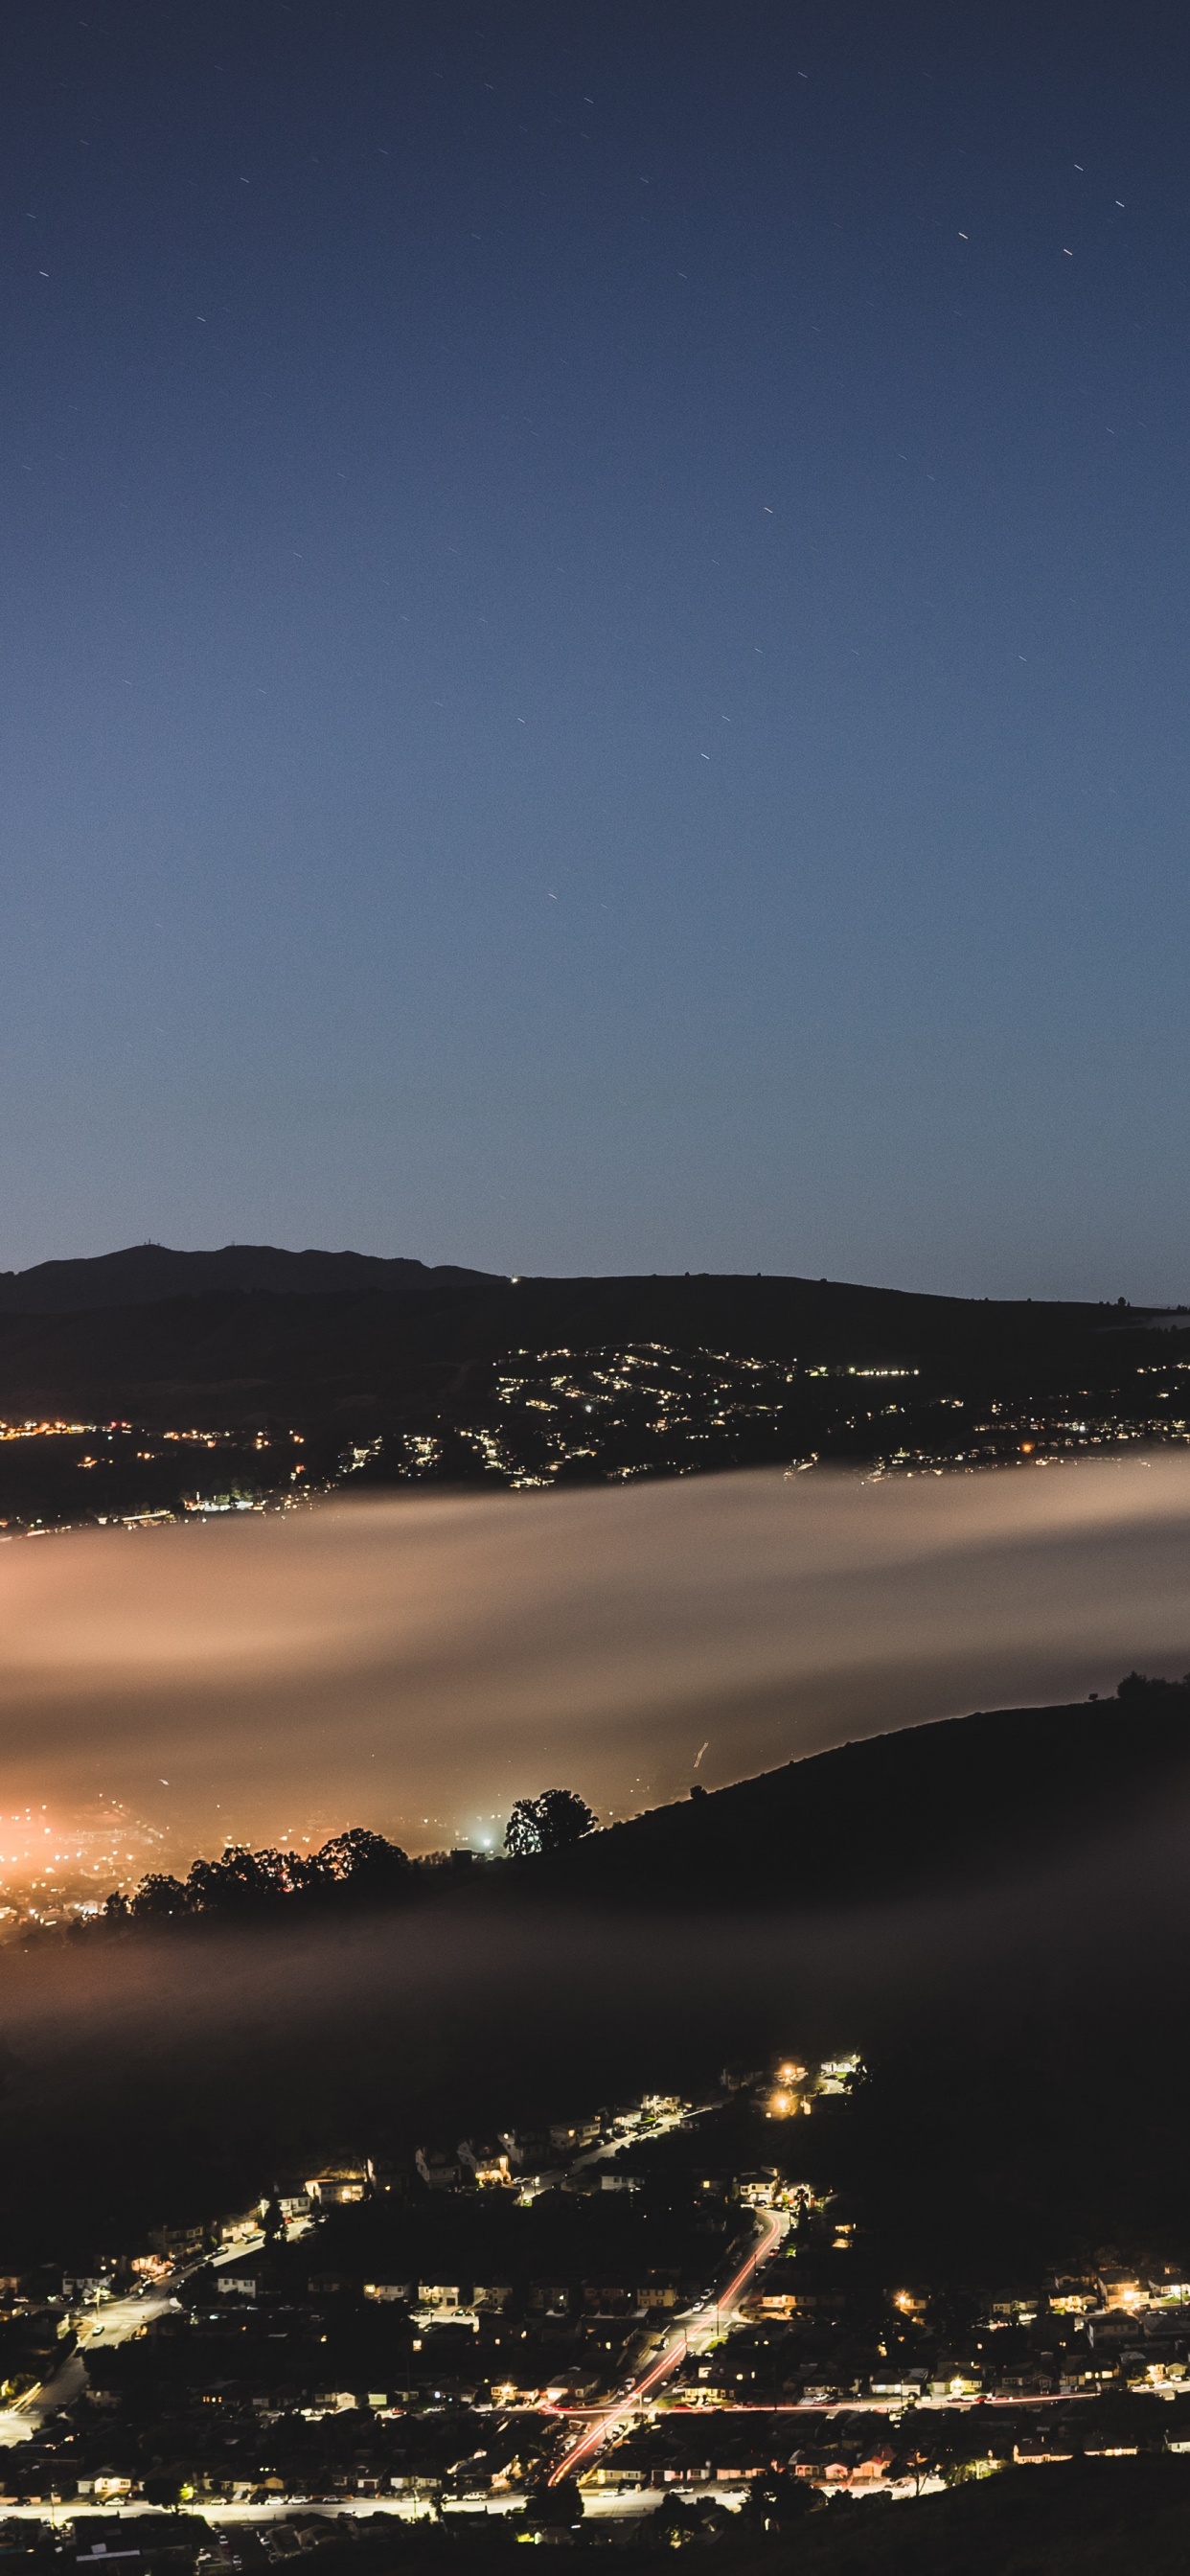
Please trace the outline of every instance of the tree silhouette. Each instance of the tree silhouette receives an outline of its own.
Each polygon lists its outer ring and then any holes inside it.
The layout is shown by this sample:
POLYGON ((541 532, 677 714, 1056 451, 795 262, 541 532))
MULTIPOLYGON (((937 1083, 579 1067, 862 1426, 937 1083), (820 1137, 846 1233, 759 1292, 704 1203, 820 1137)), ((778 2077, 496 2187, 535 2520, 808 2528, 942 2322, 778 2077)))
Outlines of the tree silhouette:
POLYGON ((329 1840, 308 1865, 311 1882, 325 1881, 339 1887, 350 1885, 351 1894, 373 1901, 391 1893, 404 1893, 411 1875, 411 1865, 405 1852, 379 1834, 362 1827, 354 1827, 329 1840))
POLYGON ((186 1914, 190 1909, 188 1890, 176 1877, 165 1873, 150 1873, 140 1884, 131 1902, 130 1913, 138 1920, 160 1920, 186 1914))
POLYGON ((529 1857, 567 1849, 594 1829, 597 1819, 586 1801, 573 1790, 554 1788, 535 1797, 515 1801, 505 1833, 505 1848, 512 1857, 529 1857))

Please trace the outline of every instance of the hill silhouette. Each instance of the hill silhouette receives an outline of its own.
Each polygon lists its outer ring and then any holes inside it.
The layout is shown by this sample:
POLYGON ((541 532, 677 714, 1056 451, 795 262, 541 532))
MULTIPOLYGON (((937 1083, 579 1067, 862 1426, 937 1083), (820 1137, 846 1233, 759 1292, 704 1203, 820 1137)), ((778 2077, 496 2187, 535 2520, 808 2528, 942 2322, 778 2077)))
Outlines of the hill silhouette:
MULTIPOLYGON (((221 1863, 197 1862, 184 1888, 171 1878, 149 1877, 133 1910, 134 1921, 273 1920, 308 1906, 390 1907, 457 1898, 466 1909, 522 1898, 583 1908, 684 1913, 769 1908, 782 1913, 917 1901, 1018 1876, 1123 1830, 1159 1796, 1169 1805, 1190 1788, 1190 1684, 1131 1675, 1111 1700, 983 1712, 854 1741, 711 1792, 702 1792, 588 1833, 582 1839, 490 1867, 459 1853, 411 1864, 403 1853, 359 1825, 315 1855, 232 1851, 221 1863)), ((123 1929, 128 1909, 118 1899, 108 1917, 123 1929)))
POLYGON ((1190 1768, 1190 1692, 1134 1681, 1113 1701, 978 1715, 856 1744, 602 1831, 555 1862, 413 1871, 366 1903, 252 1907, 245 1869, 228 1907, 177 1923, 135 1920, 9 1937, 0 2132, 7 2243, 52 2253, 67 2225, 84 2244, 122 2242, 164 2210, 174 2216, 244 2206, 265 2171, 302 2171, 374 2141, 408 2163, 419 2138, 455 2139, 643 2090, 704 2085, 724 2062, 759 2067, 778 2049, 860 2051, 870 2071, 844 2121, 827 2100, 799 2140, 799 2164, 818 2189, 843 2192, 875 2233, 884 2278, 1014 2279, 1107 2243, 1179 2256, 1185 2237, 1185 2143, 1190 2081, 1177 2039, 1187 2011, 1186 1896, 1175 1829, 1152 1913, 1149 1813, 1177 1822, 1190 1768), (964 1906, 917 1901, 960 1891, 964 1906))
MULTIPOLYGON (((1042 1401, 1067 1390, 1111 1392, 1155 1344, 1168 1356, 1173 1337, 1143 1332, 1149 1318, 1140 1310, 1083 1303, 963 1300, 796 1278, 703 1275, 509 1280, 349 1254, 285 1253, 258 1246, 186 1255, 147 1245, 91 1262, 43 1264, 34 1272, 0 1275, 0 1416, 196 1424, 227 1429, 280 1422, 344 1434, 444 1427, 486 1416, 499 1367, 513 1353, 571 1354, 646 1346, 688 1354, 732 1354, 825 1373, 822 1385, 798 1387, 808 1443, 818 1445, 818 1419, 881 1391, 829 1385, 829 1377, 892 1368, 913 1372, 912 1402, 927 1406, 943 1390, 970 1398, 1042 1401)), ((872 1446, 861 1426, 857 1454, 872 1446)))
POLYGON ((1053 1863, 1098 1835, 1114 1835, 1155 1798, 1190 1788, 1190 1687, 1132 1676, 1114 1699, 974 1714, 852 1742, 756 1777, 612 1824, 562 1853, 537 1857, 525 1869, 525 1885, 578 1905, 722 1908, 843 1908, 930 1896, 1053 1863))
POLYGON ((310 1295, 347 1290, 396 1289, 411 1292, 447 1281, 482 1281, 488 1274, 447 1265, 433 1269, 414 1259, 374 1257, 353 1252, 291 1251, 267 1245, 231 1244, 216 1250, 187 1252, 150 1242, 99 1256, 43 1262, 22 1272, 0 1272, 0 1313, 63 1314, 152 1303, 182 1295, 197 1296, 216 1291, 310 1295))

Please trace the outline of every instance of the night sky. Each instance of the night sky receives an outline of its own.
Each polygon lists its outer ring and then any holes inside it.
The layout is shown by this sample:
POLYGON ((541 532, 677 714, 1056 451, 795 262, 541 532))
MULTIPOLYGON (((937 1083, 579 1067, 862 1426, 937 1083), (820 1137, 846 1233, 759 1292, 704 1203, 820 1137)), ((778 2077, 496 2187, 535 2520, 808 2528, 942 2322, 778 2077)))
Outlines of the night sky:
POLYGON ((775 1269, 980 1293, 1190 1296, 1187 396, 1190 49, 1179 7, 695 4, 309 0, 20 0, 0 30, 0 778, 0 1267, 137 1240, 320 1243, 512 1270, 775 1269))

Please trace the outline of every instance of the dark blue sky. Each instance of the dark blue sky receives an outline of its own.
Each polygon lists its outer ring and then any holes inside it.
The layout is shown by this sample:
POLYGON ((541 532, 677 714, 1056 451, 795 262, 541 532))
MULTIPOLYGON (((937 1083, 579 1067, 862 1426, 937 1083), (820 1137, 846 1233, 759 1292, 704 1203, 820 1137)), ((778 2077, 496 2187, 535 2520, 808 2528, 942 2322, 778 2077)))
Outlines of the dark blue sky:
POLYGON ((139 1239, 321 1243, 515 1269, 783 1269, 984 1292, 1190 1295, 1187 475, 1188 49, 1176 6, 585 5, 34 0, 6 15, 0 47, 0 377, 2 1266, 139 1239))

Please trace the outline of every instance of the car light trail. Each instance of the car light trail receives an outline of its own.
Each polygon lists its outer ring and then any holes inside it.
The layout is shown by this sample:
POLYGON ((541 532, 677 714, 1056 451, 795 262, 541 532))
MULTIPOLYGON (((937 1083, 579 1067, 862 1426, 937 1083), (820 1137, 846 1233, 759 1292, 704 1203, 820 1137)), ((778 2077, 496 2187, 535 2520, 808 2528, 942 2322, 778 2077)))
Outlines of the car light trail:
MULTIPOLYGON (((618 2429, 669 2373, 687 2349, 687 2330, 683 2328, 623 2399, 604 2411, 555 2467, 547 2482, 552 2487, 571 2475, 618 2429)), ((771 2217, 758 2243, 713 2303, 708 2299, 704 2306, 714 2305, 716 2313, 732 2306, 754 2272, 770 2256, 784 2231, 781 2216, 771 2217)))

